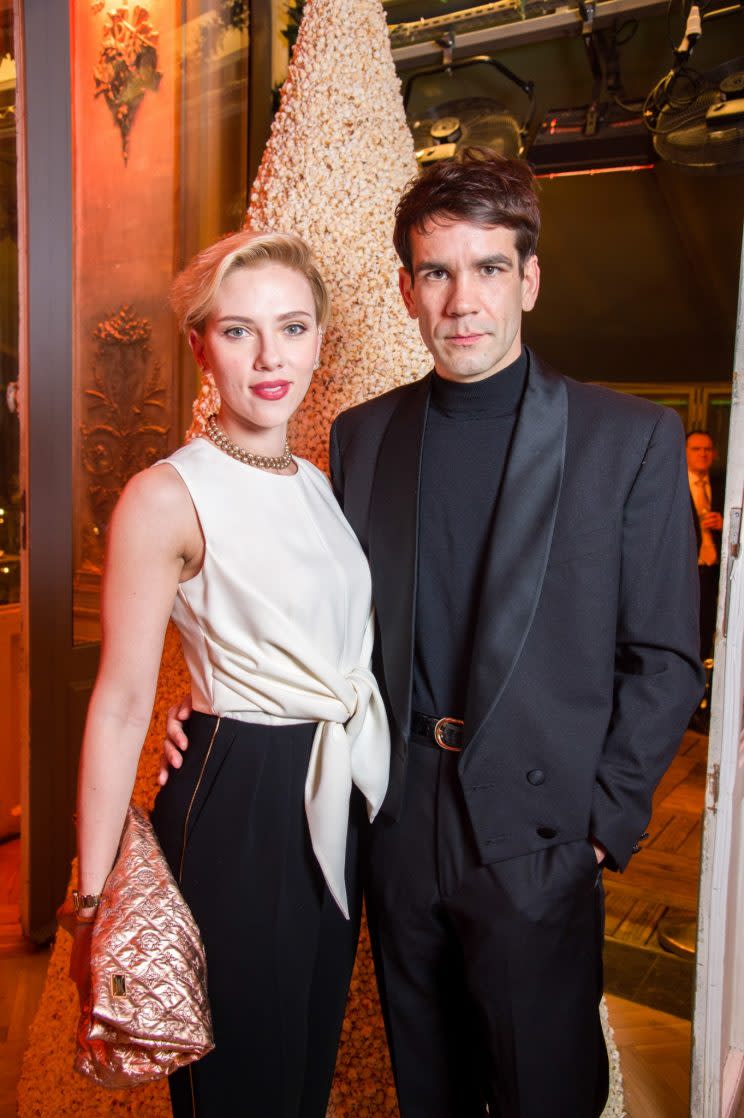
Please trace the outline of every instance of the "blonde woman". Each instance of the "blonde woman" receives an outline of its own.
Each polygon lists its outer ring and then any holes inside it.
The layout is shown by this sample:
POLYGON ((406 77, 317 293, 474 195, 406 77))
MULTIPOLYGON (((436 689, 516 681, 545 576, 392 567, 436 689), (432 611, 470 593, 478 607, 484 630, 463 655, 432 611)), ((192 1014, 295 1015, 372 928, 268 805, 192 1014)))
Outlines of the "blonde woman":
MULTIPOLYGON (((383 800, 388 780, 389 738, 384 709, 369 667, 373 639, 369 569, 358 542, 340 512, 324 474, 290 452, 286 425, 308 390, 329 315, 328 293, 305 244, 293 235, 242 232, 222 240, 198 255, 174 283, 172 303, 201 371, 213 375, 222 402, 203 434, 128 483, 111 523, 104 588, 102 660, 85 730, 78 800, 81 921, 95 916, 96 904, 112 864, 152 707, 165 629, 171 616, 179 628, 192 682, 193 714, 187 726, 190 748, 158 797, 152 819, 166 855, 199 926, 205 944, 216 1047, 204 1060, 170 1077, 173 1114, 203 1118, 318 1118, 325 1113, 358 931, 360 892, 355 872, 359 809, 363 796, 372 818, 383 800)), ((72 973, 83 995, 89 979, 89 922, 76 928, 72 973)))

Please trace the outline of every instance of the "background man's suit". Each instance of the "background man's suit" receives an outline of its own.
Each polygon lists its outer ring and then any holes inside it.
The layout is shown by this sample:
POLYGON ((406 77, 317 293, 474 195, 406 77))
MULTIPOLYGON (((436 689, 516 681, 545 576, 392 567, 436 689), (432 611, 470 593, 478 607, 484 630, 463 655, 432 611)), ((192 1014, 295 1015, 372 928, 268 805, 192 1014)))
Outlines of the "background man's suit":
MULTIPOLYGON (((700 658, 705 659, 713 655, 713 643, 715 631, 720 570, 721 531, 709 530, 715 548, 718 562, 712 564, 698 566, 700 597, 700 658)), ((721 473, 711 472, 707 479, 711 492, 710 509, 721 512, 724 506, 725 478, 721 473)), ((702 541, 702 531, 699 518, 694 503, 694 498, 691 492, 691 498, 697 550, 699 554, 702 541)))
POLYGON ((398 1088, 411 1099, 406 1114, 467 1116, 483 1113, 483 1087, 467 1089, 488 1064, 486 1095, 491 1115, 571 1118, 601 1111, 606 1082, 595 1018, 600 984, 601 884, 589 836, 604 846, 611 868, 625 867, 650 818, 652 791, 669 763, 702 689, 696 615, 680 606, 698 595, 695 550, 681 426, 675 414, 652 403, 565 379, 530 354, 530 369, 498 499, 476 632, 465 715, 465 748, 459 756, 410 746, 411 689, 417 569, 427 558, 418 554, 418 472, 429 397, 429 377, 352 409, 336 419, 331 436, 331 469, 337 495, 370 560, 379 630, 376 669, 389 703, 393 749, 386 818, 373 824, 368 909, 398 1088), (401 913, 427 873, 436 875, 442 924, 456 927, 463 957, 444 961, 401 913), (427 989, 440 964, 452 1015, 439 1006, 428 1019, 427 989), (445 1066, 454 1047, 475 1074, 457 1079, 445 1066), (559 1069, 585 1052, 585 1066, 563 1087, 559 1069), (499 938, 485 955, 482 941, 492 933, 499 938), (571 960, 590 953, 594 962, 575 967, 571 960), (423 1043, 408 1038, 417 1019, 423 1043))

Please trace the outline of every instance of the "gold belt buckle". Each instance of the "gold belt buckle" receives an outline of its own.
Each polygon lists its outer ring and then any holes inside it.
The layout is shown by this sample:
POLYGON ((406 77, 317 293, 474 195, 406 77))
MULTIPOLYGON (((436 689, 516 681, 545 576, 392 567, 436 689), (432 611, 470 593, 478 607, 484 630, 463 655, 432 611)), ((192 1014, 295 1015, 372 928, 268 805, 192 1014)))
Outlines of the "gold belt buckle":
POLYGON ((438 746, 444 750, 454 752, 458 752, 462 751, 462 747, 447 744, 441 735, 442 729, 446 724, 450 724, 460 726, 464 726, 464 721, 451 717, 443 717, 438 720, 434 728, 434 739, 438 746))

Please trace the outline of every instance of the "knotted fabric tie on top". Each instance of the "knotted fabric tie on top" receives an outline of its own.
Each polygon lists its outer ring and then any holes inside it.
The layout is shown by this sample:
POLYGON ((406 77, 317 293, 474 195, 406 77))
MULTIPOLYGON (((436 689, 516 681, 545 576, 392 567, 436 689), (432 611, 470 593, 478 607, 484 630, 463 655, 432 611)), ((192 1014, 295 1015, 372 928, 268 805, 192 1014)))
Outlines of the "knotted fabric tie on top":
POLYGON ((305 786, 305 807, 313 849, 332 896, 347 919, 349 915, 345 876, 345 865, 350 799, 353 783, 365 796, 369 820, 373 821, 384 801, 389 775, 390 741, 386 711, 372 673, 359 666, 343 677, 343 684, 337 695, 344 709, 339 711, 339 720, 320 721, 313 742, 305 786))
POLYGON ((327 478, 313 464, 297 458, 297 474, 286 477, 250 467, 225 454, 210 441, 198 437, 168 458, 167 468, 175 468, 187 487, 198 516, 206 544, 201 571, 179 586, 172 616, 179 628, 192 682, 193 709, 259 725, 317 723, 305 785, 305 807, 313 849, 334 900, 348 918, 344 871, 351 788, 355 783, 366 797, 370 818, 374 818, 385 795, 389 770, 390 737, 384 708, 370 669, 374 639, 370 570, 356 536, 337 503, 327 478), (247 515, 235 517, 238 507, 247 515))

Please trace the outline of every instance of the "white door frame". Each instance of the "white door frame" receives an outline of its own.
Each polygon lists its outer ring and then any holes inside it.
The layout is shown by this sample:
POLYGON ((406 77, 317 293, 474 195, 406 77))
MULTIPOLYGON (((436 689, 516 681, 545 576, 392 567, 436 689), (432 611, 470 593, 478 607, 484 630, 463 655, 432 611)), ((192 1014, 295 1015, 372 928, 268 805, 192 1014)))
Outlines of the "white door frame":
POLYGON ((721 568, 701 866, 693 1037, 691 1104, 691 1118, 733 1118, 744 1089, 744 829, 744 553, 744 533, 741 522, 744 499, 744 256, 743 252, 735 351, 731 420, 722 542, 721 568))

